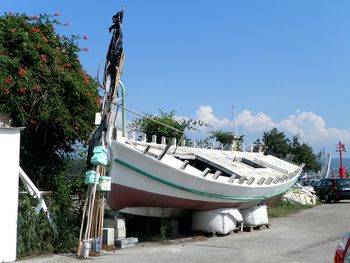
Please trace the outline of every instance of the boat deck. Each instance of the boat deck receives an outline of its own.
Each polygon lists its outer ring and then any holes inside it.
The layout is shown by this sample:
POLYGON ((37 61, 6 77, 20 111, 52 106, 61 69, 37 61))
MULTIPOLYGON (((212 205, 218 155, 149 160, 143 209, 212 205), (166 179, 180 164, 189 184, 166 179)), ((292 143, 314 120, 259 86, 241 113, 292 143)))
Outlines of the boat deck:
MULTIPOLYGON (((168 164, 179 168, 194 175, 204 177, 222 183, 231 183, 249 186, 254 185, 267 186, 277 184, 293 178, 296 174, 300 172, 302 168, 294 164, 284 161, 272 156, 266 156, 261 153, 249 152, 229 151, 187 147, 180 147, 171 146, 167 151, 162 161, 168 164)), ((127 143, 134 146, 138 150, 143 152, 156 158, 164 152, 166 145, 162 144, 147 143, 128 139, 127 143)))

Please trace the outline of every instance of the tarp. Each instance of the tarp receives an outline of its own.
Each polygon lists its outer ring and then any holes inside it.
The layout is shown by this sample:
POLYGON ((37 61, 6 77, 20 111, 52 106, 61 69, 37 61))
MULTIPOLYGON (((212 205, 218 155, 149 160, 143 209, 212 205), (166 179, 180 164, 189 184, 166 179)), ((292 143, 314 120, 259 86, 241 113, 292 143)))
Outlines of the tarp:
POLYGON ((101 122, 99 126, 95 131, 89 143, 88 149, 87 160, 87 165, 90 169, 92 167, 91 160, 93 153, 94 147, 101 144, 101 139, 103 132, 106 132, 107 128, 107 118, 110 111, 111 105, 113 98, 114 94, 116 94, 115 90, 117 87, 118 82, 117 77, 118 70, 120 70, 122 57, 123 57, 123 46, 122 23, 124 12, 123 10, 113 16, 113 25, 108 29, 111 33, 113 30, 112 36, 107 53, 104 74, 104 79, 103 84, 105 88, 105 95, 103 105, 102 104, 103 109, 102 118, 101 122))
POLYGON ((296 203, 304 205, 315 205, 316 203, 317 197, 313 191, 302 186, 297 184, 298 185, 296 185, 282 197, 282 200, 286 200, 292 203, 296 203))

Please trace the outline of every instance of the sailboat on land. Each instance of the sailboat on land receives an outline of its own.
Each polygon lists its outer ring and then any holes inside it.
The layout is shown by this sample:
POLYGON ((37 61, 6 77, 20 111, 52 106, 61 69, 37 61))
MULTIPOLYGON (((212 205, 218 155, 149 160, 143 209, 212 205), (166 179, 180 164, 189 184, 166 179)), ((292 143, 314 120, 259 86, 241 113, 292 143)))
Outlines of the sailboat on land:
POLYGON ((302 167, 263 153, 250 152, 217 150, 180 146, 175 143, 167 144, 148 143, 144 140, 139 141, 134 138, 128 138, 126 128, 124 87, 120 81, 124 56, 122 46, 121 24, 123 12, 113 18, 114 23, 112 27, 114 33, 107 54, 107 61, 105 69, 104 86, 106 90, 103 106, 102 120, 91 141, 88 162, 91 158, 93 146, 100 140, 101 136, 105 137, 110 155, 111 190, 107 198, 109 206, 114 210, 129 209, 141 209, 152 208, 161 211, 165 209, 196 210, 211 210, 221 208, 246 208, 261 204, 265 204, 279 197, 294 185, 302 171, 302 167), (116 109, 121 110, 122 126, 118 127, 118 115, 116 109), (122 92, 117 104, 118 88, 122 92))
POLYGON ((110 172, 112 183, 111 191, 108 198, 109 205, 116 210, 133 207, 145 207, 168 208, 191 210, 211 210, 221 208, 247 208, 259 204, 265 204, 279 197, 293 186, 301 173, 303 166, 298 166, 272 156, 254 152, 228 151, 159 144, 129 139, 123 135, 123 131, 111 123, 107 134, 109 147, 111 152, 111 163, 110 172))

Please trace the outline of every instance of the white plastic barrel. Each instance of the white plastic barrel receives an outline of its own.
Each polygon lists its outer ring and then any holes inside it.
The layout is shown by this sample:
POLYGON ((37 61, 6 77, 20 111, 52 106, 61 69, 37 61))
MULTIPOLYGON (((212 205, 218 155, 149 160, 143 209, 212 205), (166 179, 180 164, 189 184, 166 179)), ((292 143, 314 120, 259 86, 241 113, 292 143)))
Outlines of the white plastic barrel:
POLYGON ((20 139, 20 128, 14 128, 0 127, 0 176, 1 180, 0 187, 0 206, 1 210, 0 223, 0 262, 10 262, 16 260, 17 234, 18 195, 19 179, 19 161, 20 139))

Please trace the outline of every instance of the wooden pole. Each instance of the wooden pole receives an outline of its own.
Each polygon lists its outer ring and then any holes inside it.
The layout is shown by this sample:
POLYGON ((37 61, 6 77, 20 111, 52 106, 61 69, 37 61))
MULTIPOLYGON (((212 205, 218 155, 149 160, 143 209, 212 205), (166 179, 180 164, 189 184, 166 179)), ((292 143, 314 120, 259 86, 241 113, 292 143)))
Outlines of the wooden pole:
POLYGON ((85 217, 87 208, 89 193, 87 190, 86 196, 84 202, 83 212, 82 216, 82 220, 80 229, 79 238, 79 242, 77 250, 77 256, 81 256, 82 242, 82 234, 85 221, 85 217))

